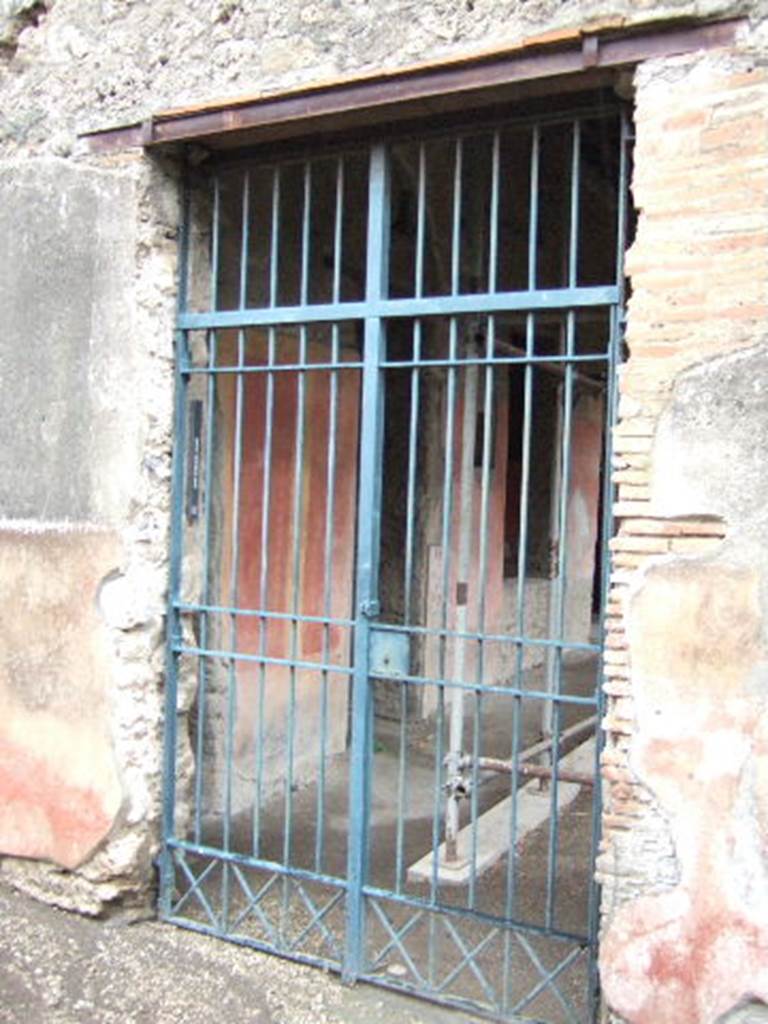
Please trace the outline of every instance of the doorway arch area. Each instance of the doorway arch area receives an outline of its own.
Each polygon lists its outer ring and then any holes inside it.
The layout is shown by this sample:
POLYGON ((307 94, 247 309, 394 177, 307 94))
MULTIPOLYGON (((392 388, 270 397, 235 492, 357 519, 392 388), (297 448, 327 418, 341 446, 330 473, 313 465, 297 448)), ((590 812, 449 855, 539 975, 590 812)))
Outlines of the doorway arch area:
POLYGON ((161 887, 162 915, 176 923, 507 1021, 588 1022, 595 1018, 597 905, 593 866, 600 814, 598 780, 601 636, 611 504, 607 473, 621 338, 629 133, 623 110, 604 103, 520 118, 511 116, 331 147, 265 160, 249 157, 219 163, 189 192, 178 335, 177 431, 167 707, 176 709, 179 687, 195 687, 190 737, 177 735, 175 713, 169 713, 161 887), (176 784, 188 740, 196 763, 190 792, 176 784))

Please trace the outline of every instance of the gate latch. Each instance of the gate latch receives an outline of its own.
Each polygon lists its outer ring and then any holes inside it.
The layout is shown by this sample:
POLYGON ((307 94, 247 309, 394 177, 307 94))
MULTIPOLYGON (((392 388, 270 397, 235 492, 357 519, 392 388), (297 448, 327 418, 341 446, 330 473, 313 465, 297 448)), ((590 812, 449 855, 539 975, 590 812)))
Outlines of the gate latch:
POLYGON ((373 628, 370 634, 369 661, 369 670, 372 674, 392 678, 401 678, 408 675, 410 671, 410 638, 408 633, 403 631, 378 629, 373 628))

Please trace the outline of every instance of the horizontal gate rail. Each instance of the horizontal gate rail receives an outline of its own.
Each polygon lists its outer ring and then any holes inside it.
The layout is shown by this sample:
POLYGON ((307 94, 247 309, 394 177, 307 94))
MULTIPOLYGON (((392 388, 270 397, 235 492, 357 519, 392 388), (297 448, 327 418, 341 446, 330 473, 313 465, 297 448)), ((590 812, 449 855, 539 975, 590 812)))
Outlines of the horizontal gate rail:
MULTIPOLYGON (((578 364, 609 364, 609 356, 598 353, 562 357, 555 355, 534 355, 479 357, 470 357, 457 359, 427 358, 420 360, 395 360, 380 363, 381 369, 404 369, 463 368, 469 366, 493 367, 498 366, 523 366, 540 367, 546 370, 578 364)), ((280 364, 273 366, 221 366, 210 368, 206 367, 188 366, 181 371, 186 376, 198 376, 255 375, 320 371, 361 369, 363 364, 355 362, 340 362, 329 364, 280 364)), ((594 379, 589 382, 594 386, 599 383, 594 379)))
MULTIPOLYGON (((483 683, 481 690, 481 694, 496 694, 513 698, 522 698, 545 701, 553 701, 560 704, 577 706, 594 707, 598 701, 597 697, 541 691, 533 687, 529 689, 510 684, 498 685, 483 683)), ((442 691, 453 691, 460 690, 467 693, 477 693, 479 686, 474 683, 442 677, 436 682, 434 678, 404 673, 397 676, 397 681, 419 686, 437 686, 442 691)), ((374 678, 392 678, 384 673, 371 671, 369 675, 374 678)))
MULTIPOLYGON (((536 637, 511 633, 481 633, 467 630, 463 631, 448 628, 412 626, 408 625, 408 632, 415 635, 458 638, 514 646, 549 647, 578 652, 597 653, 602 649, 599 644, 580 641, 536 637)), ((268 620, 312 623, 350 627, 355 626, 355 621, 350 619, 277 612, 265 609, 183 602, 174 602, 173 607, 182 612, 219 614, 261 618, 268 620)), ((383 623, 376 624, 376 631, 400 634, 404 631, 402 625, 383 623)))
POLYGON ((351 362, 278 364, 265 366, 246 365, 240 366, 224 366, 208 367, 188 366, 182 370, 183 374, 189 376, 222 376, 233 375, 240 376, 263 375, 276 376, 319 371, 361 370, 363 363, 351 362))
MULTIPOLYGON (((549 638, 539 638, 523 634, 507 633, 482 633, 474 631, 452 629, 448 627, 427 627, 408 625, 407 631, 415 635, 458 638, 514 645, 552 647, 594 653, 601 650, 601 646, 595 643, 549 638)), ((403 625, 377 622, 376 627, 377 632, 403 633, 403 625)))
POLYGON ((194 655, 209 659, 216 659, 248 662, 263 665, 270 665, 324 672, 351 675, 353 671, 352 667, 330 663, 317 662, 295 658, 284 658, 234 651, 224 648, 204 648, 189 644, 178 643, 174 645, 173 650, 180 654, 194 655))
POLYGON ((549 929, 521 918, 505 917, 475 908, 458 906, 436 899, 429 899, 399 894, 374 886, 365 885, 363 889, 364 896, 426 911, 437 911, 456 918, 471 921, 479 921, 490 926, 541 938, 552 938, 562 943, 576 943, 585 946, 590 939, 584 932, 573 932, 559 928, 549 929))
POLYGON ((245 854, 178 839, 172 839, 167 842, 169 848, 222 862, 239 865, 243 867, 254 867, 295 879, 318 882, 323 885, 336 888, 347 888, 347 883, 343 878, 297 867, 268 859, 245 854))
MULTIPOLYGON (((344 302, 332 304, 310 303, 302 306, 264 307, 226 311, 186 312, 179 316, 178 325, 181 330, 218 329, 257 326, 280 326, 360 320, 369 317, 389 319, 485 313, 520 312, 534 312, 596 307, 615 304, 620 296, 617 286, 608 286, 559 288, 476 294, 441 295, 408 299, 379 299, 366 302, 344 302)), ((305 368, 311 369, 313 364, 306 364, 305 368)))
POLYGON ((197 603, 192 602, 176 601, 172 606, 183 613, 208 613, 262 618, 267 620, 284 621, 293 621, 350 627, 355 626, 355 620, 346 618, 273 611, 272 610, 197 603))

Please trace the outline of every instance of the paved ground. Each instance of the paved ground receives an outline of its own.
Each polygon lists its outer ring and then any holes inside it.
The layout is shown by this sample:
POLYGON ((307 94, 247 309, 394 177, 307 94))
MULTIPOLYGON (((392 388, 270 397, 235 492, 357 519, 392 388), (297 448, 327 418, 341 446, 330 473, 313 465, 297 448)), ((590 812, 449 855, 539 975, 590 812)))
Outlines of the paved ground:
POLYGON ((215 1024, 420 1024, 476 1024, 466 1013, 457 1014, 369 986, 343 987, 335 976, 153 921, 124 925, 86 919, 44 906, 0 884, 0 1024, 215 1024))

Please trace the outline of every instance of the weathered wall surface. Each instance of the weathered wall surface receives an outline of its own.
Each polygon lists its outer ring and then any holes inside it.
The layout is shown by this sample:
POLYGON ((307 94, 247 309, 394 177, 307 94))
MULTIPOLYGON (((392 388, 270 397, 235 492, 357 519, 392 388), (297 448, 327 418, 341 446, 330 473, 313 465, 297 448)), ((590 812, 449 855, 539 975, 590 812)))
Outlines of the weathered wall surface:
POLYGON ((0 601, 3 623, 0 651, 0 851, 27 859, 1 861, 1 873, 38 895, 94 913, 116 896, 139 902, 149 892, 158 812, 161 715, 162 614, 166 569, 171 360, 167 342, 174 290, 173 193, 160 175, 134 158, 96 169, 45 155, 32 161, 5 160, 0 171, 0 298, 4 314, 0 365, 5 411, 0 431, 0 601))
POLYGON ((620 528, 614 546, 607 660, 606 832, 598 868, 605 884, 602 980, 609 1004, 632 1024, 712 1024, 758 1018, 760 1002, 768 1002, 766 907, 768 903, 766 713, 766 477, 763 459, 768 428, 765 398, 768 379, 768 71, 764 57, 741 51, 649 63, 638 71, 634 192, 640 224, 627 262, 633 286, 628 325, 629 361, 622 373, 621 423, 616 432, 615 460, 620 528))
POLYGON ((747 10, 759 13, 763 0, 549 0, 436 0, 427 4, 414 0, 384 0, 380 2, 325 0, 288 0, 278 5, 259 0, 5 0, 0 3, 0 44, 13 59, 2 79, 3 105, 0 121, 0 143, 9 150, 25 147, 68 155, 76 146, 76 132, 133 120, 159 109, 230 95, 261 92, 366 69, 398 66, 442 55, 509 44, 541 31, 596 22, 638 22, 684 15, 711 17, 747 10))
POLYGON ((765 995, 763 662, 767 576, 758 439, 763 428, 768 172, 766 168, 768 4, 716 0, 388 0, 386 3, 291 0, 279 5, 235 0, 0 0, 0 290, 9 311, 1 350, 6 417, 0 458, 4 619, 22 609, 36 633, 7 633, 0 648, 0 782, 13 809, 0 818, 1 870, 16 883, 65 906, 94 911, 124 895, 146 896, 158 836, 162 680, 162 602, 167 568, 175 186, 170 171, 138 155, 89 157, 76 133, 176 105, 512 42, 539 30, 606 20, 649 20, 682 13, 709 17, 747 11, 753 19, 738 52, 652 62, 639 71, 635 190, 641 220, 629 267, 634 279, 615 477, 621 488, 611 604, 606 769, 609 792, 601 870, 606 887, 603 967, 607 998, 627 1020, 643 1023, 749 1020, 750 1008, 730 1010, 755 993, 765 995), (1 774, 21 752, 56 769, 45 794, 27 794, 1 774), (95 800, 87 831, 55 820, 53 795, 69 787, 74 815, 95 800), (92 761, 63 766, 51 753, 78 742, 92 761), (42 751, 33 737, 49 724, 56 744, 42 751), (88 672, 75 672, 71 651, 87 651, 88 672))
POLYGON ((70 528, 23 533, 12 529, 0 533, 0 572, 3 582, 3 628, 0 640, 0 697, 4 711, 0 732, 0 842, 7 853, 47 859, 71 869, 86 860, 112 829, 122 805, 122 792, 110 736, 107 696, 103 682, 109 675, 108 639, 93 598, 100 581, 119 561, 114 536, 92 530, 70 528), (77 566, 76 586, 73 579, 73 566, 77 566))

